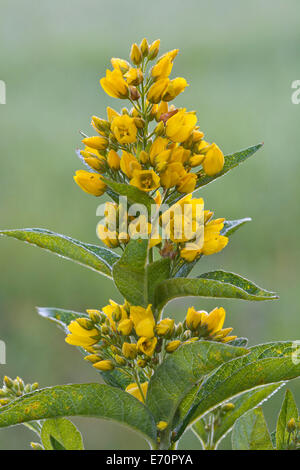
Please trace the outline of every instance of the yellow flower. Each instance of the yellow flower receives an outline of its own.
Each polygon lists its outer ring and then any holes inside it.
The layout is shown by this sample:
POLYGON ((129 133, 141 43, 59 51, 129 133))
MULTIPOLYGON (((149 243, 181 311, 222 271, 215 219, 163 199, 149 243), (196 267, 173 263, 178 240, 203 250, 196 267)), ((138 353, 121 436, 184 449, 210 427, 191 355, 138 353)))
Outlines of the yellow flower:
POLYGON ((216 219, 211 221, 210 221, 205 225, 204 230, 204 244, 202 250, 203 254, 206 255, 214 254, 220 251, 227 245, 228 241, 228 237, 220 235, 220 233, 224 226, 224 219, 216 219))
POLYGON ((205 158, 205 156, 200 154, 195 154, 191 156, 189 160, 189 164, 192 168, 195 167, 199 166, 203 161, 205 158))
POLYGON ((141 41, 140 45, 140 49, 143 56, 143 57, 147 57, 149 52, 149 46, 148 42, 146 38, 145 38, 141 41))
POLYGON ((157 80, 168 78, 172 70, 173 64, 173 59, 169 56, 165 55, 165 56, 161 58, 153 68, 151 73, 153 78, 157 80))
POLYGON ((159 38, 158 40, 155 40, 149 47, 149 55, 148 53, 149 60, 153 60, 157 57, 159 50, 160 42, 159 38))
POLYGON ((94 363, 93 366, 94 367, 99 370, 104 371, 110 371, 114 369, 114 365, 112 361, 108 360, 101 360, 101 361, 94 363))
POLYGON ((165 150, 168 144, 168 140, 162 137, 157 137, 152 144, 150 148, 149 157, 150 155, 150 161, 152 166, 155 166, 155 159, 157 156, 158 155, 165 150))
POLYGON ((134 43, 131 48, 130 54, 130 58, 132 62, 136 65, 138 65, 141 63, 142 59, 142 54, 140 49, 136 43, 134 43))
POLYGON ((130 181, 131 185, 135 186, 141 190, 146 192, 151 191, 158 188, 160 184, 160 179, 158 175, 152 170, 135 170, 133 173, 133 177, 130 181))
POLYGON ((97 224, 97 235, 104 244, 109 248, 115 248, 119 246, 118 235, 116 231, 111 231, 105 226, 101 224, 97 224))
POLYGON ((174 320, 169 318, 164 318, 166 319, 162 319, 157 325, 156 328, 156 332, 158 336, 165 336, 171 333, 173 333, 172 332, 174 328, 174 320))
POLYGON ((135 359, 137 355, 137 345, 134 343, 132 343, 124 342, 122 348, 122 354, 128 359, 135 359))
POLYGON ((122 144, 126 144, 136 142, 137 130, 134 120, 135 119, 125 114, 124 115, 116 117, 112 120, 111 126, 111 130, 118 142, 122 144))
POLYGON ((145 337, 141 337, 138 341, 137 346, 139 351, 144 354, 148 356, 148 357, 152 357, 154 353, 157 343, 157 339, 156 337, 150 338, 145 337))
POLYGON ((92 173, 84 170, 77 170, 74 179, 78 186, 84 191, 92 195, 96 196, 100 196, 105 193, 106 188, 106 184, 102 180, 100 175, 96 173, 92 173))
POLYGON ((223 307, 213 309, 209 314, 205 311, 197 311, 192 307, 188 309, 186 319, 186 323, 189 328, 194 331, 198 329, 198 333, 200 336, 206 337, 215 341, 226 342, 231 341, 237 337, 235 336, 227 336, 233 330, 231 328, 222 329, 224 324, 226 313, 223 307))
POLYGON ((125 75, 128 85, 130 85, 137 86, 141 84, 143 80, 143 73, 141 69, 137 68, 130 68, 126 74, 125 75))
POLYGON ((147 100, 151 103, 156 104, 160 102, 168 87, 169 83, 169 79, 167 78, 164 78, 157 80, 150 88, 147 95, 147 100))
POLYGON ((99 136, 94 136, 92 137, 88 137, 83 139, 82 142, 87 146, 93 149, 100 150, 104 150, 106 149, 108 145, 108 141, 105 137, 99 136))
POLYGON ((190 307, 187 312, 186 319, 186 324, 189 329, 193 331, 197 329, 201 323, 202 315, 203 312, 201 311, 196 311, 194 307, 190 307))
MULTIPOLYGON (((142 396, 138 386, 136 383, 131 383, 126 387, 125 391, 132 395, 136 398, 143 403, 144 403, 144 401, 143 396, 142 396)), ((144 397, 146 398, 147 390, 148 386, 148 382, 145 382, 140 384, 144 397)))
POLYGON ((165 348, 168 353, 172 353, 173 352, 180 346, 181 342, 180 340, 174 340, 170 342, 169 342, 166 346, 165 348))
POLYGON ((89 166, 97 171, 101 172, 105 172, 106 168, 106 158, 102 155, 100 154, 98 150, 91 148, 86 146, 85 149, 80 151, 81 156, 83 157, 85 161, 89 166))
POLYGON ((197 180, 197 175, 193 173, 188 173, 182 178, 180 180, 177 185, 177 188, 178 192, 183 193, 189 193, 193 192, 196 186, 197 180))
POLYGON ((127 314, 125 309, 124 306, 119 305, 115 302, 111 300, 110 299, 110 304, 106 306, 102 309, 103 313, 108 317, 111 326, 114 331, 116 330, 115 320, 114 317, 118 317, 120 322, 121 321, 127 318, 127 314))
POLYGON ((105 92, 110 96, 116 98, 124 99, 128 98, 129 91, 128 86, 126 82, 123 77, 121 70, 116 68, 112 71, 108 70, 106 72, 106 76, 100 80, 100 83, 105 92))
POLYGON ((137 160, 132 154, 125 151, 123 151, 120 163, 120 167, 122 172, 129 178, 132 178, 134 170, 141 170, 142 168, 140 164, 137 160))
POLYGON ((133 327, 133 323, 131 319, 123 319, 119 324, 117 329, 123 336, 127 336, 130 335, 131 332, 133 327))
POLYGON ((101 135, 105 135, 109 133, 109 122, 96 116, 92 116, 91 124, 97 132, 101 135))
POLYGON ((130 318, 133 322, 136 333, 138 336, 142 336, 148 338, 152 338, 154 335, 154 331, 155 321, 150 304, 146 309, 140 306, 130 306, 130 318))
POLYGON ((209 176, 212 176, 218 173, 223 169, 224 165, 224 157, 223 153, 218 146, 214 143, 212 143, 205 152, 205 158, 202 164, 204 172, 209 176))
POLYGON ((112 58, 111 61, 111 63, 114 69, 118 69, 123 73, 127 72, 129 70, 130 66, 130 65, 126 60, 118 58, 112 58))
POLYGON ((112 108, 108 107, 106 108, 108 121, 110 124, 114 118, 120 116, 120 114, 112 108))
POLYGON ((183 92, 188 85, 186 80, 182 77, 178 77, 170 81, 167 89, 162 97, 163 101, 167 102, 172 100, 178 96, 181 92, 183 92))
POLYGON ((168 424, 166 421, 159 421, 157 424, 157 428, 159 431, 163 431, 167 428, 168 424))
POLYGON ((164 172, 160 174, 160 178, 161 184, 164 188, 170 188, 177 185, 180 181, 186 174, 186 172, 182 164, 178 162, 174 162, 169 164, 164 172))
POLYGON ((107 162, 110 168, 114 170, 119 170, 120 168, 120 158, 118 154, 112 149, 111 149, 108 154, 107 157, 107 162))
MULTIPOLYGON (((65 339, 66 342, 71 345, 79 346, 84 348, 92 346, 98 342, 100 338, 99 332, 96 328, 88 329, 82 327, 76 320, 69 323, 68 329, 70 332, 65 339)), ((87 320, 84 317, 83 320, 87 320)))
POLYGON ((189 138, 193 131, 195 127, 197 120, 197 116, 193 113, 187 113, 185 109, 180 109, 179 111, 167 120, 166 127, 166 135, 174 142, 183 142, 189 138))

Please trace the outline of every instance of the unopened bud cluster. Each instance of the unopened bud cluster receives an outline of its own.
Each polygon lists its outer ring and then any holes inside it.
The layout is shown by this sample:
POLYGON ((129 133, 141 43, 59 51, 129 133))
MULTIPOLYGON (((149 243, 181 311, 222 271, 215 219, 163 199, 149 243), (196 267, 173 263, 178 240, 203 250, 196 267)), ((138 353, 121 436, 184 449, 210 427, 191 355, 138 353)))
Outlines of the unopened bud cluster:
POLYGON ((25 384, 23 380, 19 377, 16 377, 14 380, 7 376, 4 376, 3 382, 3 386, 0 390, 0 407, 9 404, 13 400, 23 395, 31 392, 38 389, 38 383, 29 384, 25 384))

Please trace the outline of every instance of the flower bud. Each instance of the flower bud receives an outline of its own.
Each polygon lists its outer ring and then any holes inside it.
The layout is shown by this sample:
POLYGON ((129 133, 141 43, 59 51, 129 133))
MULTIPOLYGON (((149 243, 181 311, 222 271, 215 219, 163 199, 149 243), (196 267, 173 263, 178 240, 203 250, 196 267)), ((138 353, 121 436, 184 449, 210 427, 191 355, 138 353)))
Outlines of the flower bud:
POLYGON ((165 127, 163 121, 160 121, 157 125, 154 130, 154 132, 157 136, 161 136, 165 134, 165 127))
POLYGON ((92 322, 97 324, 101 322, 101 312, 97 311, 99 310, 88 309, 87 312, 92 322))
POLYGON ((140 117, 135 117, 134 120, 134 122, 137 128, 140 129, 144 128, 145 123, 144 119, 143 119, 140 117))
POLYGON ((132 101, 136 101, 139 100, 140 96, 140 94, 138 90, 135 86, 129 86, 129 91, 130 97, 132 101))
POLYGON ((157 57, 159 50, 160 42, 159 38, 158 40, 155 40, 149 47, 149 52, 148 56, 149 60, 153 60, 157 57))
POLYGON ((160 421, 159 423, 158 421, 157 428, 159 431, 163 431, 167 428, 168 424, 166 421, 160 421))
POLYGON ((139 68, 130 68, 128 72, 125 75, 128 85, 137 86, 141 84, 143 80, 143 73, 141 69, 139 68))
POLYGON ((141 41, 140 48, 141 52, 143 57, 147 57, 149 52, 149 47, 148 42, 146 38, 145 38, 141 41))
POLYGON ((114 150, 110 150, 107 156, 107 162, 110 168, 117 171, 118 170, 120 169, 120 158, 118 154, 114 150))
POLYGON ((112 58, 111 61, 111 63, 114 69, 119 69, 123 74, 129 70, 130 66, 130 65, 126 60, 118 58, 112 58))
POLYGON ((118 364, 122 366, 125 366, 126 364, 126 360, 119 355, 115 355, 114 358, 117 363, 118 364))
POLYGON ((138 66, 141 63, 142 59, 142 55, 141 51, 136 43, 134 43, 131 48, 130 57, 131 61, 136 65, 138 66))
POLYGON ((90 330, 94 328, 94 324, 90 319, 84 318, 78 318, 76 321, 80 326, 86 330, 90 330))
POLYGON ((229 403, 224 404, 222 407, 222 411, 227 412, 232 411, 235 407, 235 405, 234 404, 229 402, 229 403))
POLYGON ((96 354, 91 354, 89 355, 84 357, 84 359, 94 364, 95 363, 99 362, 100 360, 101 362, 102 357, 100 355, 96 354))
POLYGON ((295 430, 297 426, 296 427, 296 422, 294 418, 292 418, 288 421, 287 426, 287 431, 290 433, 294 431, 295 431, 295 430))
POLYGON ((139 155, 139 161, 140 159, 141 163, 146 164, 149 162, 149 158, 150 158, 148 153, 143 150, 142 150, 139 155))
POLYGON ((169 318, 164 318, 166 319, 163 319, 158 323, 156 327, 156 331, 158 336, 164 336, 171 335, 174 329, 174 320, 169 318))
POLYGON ((100 136, 91 136, 93 137, 89 137, 82 139, 82 142, 87 146, 94 149, 99 150, 104 150, 107 148, 108 144, 108 139, 104 137, 100 136))
POLYGON ((14 385, 14 383, 12 379, 7 376, 4 376, 3 381, 6 386, 8 389, 12 389, 14 385))
POLYGON ((91 123, 94 128, 101 134, 108 134, 110 129, 110 123, 107 121, 96 116, 93 116, 92 119, 91 123))
POLYGON ((104 371, 110 371, 114 369, 114 365, 112 361, 110 360, 104 360, 97 362, 93 364, 93 368, 94 367, 99 370, 104 371))
POLYGON ((180 346, 181 342, 180 340, 174 340, 170 342, 166 345, 165 350, 167 351, 165 352, 171 353, 173 352, 180 346))
POLYGON ((135 359, 137 355, 137 345, 134 343, 130 343, 124 342, 122 348, 122 353, 126 358, 131 359, 135 359))

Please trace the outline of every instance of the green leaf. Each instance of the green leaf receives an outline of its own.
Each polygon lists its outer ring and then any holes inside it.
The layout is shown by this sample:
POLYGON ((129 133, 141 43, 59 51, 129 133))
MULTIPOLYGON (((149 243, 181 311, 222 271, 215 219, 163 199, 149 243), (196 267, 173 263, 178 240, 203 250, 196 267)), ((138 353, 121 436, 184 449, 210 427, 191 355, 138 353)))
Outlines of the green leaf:
MULTIPOLYGON (((68 325, 74 320, 81 317, 88 317, 87 313, 81 313, 63 309, 55 308, 47 308, 37 307, 38 314, 44 318, 46 318, 55 323, 67 333, 68 333, 68 325)), ((115 369, 115 370, 107 372, 103 371, 97 371, 102 377, 107 384, 124 389, 129 385, 130 381, 127 375, 123 374, 120 370, 115 369)), ((86 355, 83 348, 78 348, 82 353, 86 355)))
POLYGON ((287 430, 287 425, 291 418, 294 418, 296 422, 298 419, 298 409, 292 393, 290 390, 286 390, 286 392, 278 418, 276 429, 276 444, 277 450, 283 450, 288 448, 288 442, 289 434, 287 430))
POLYGON ((242 393, 261 386, 280 382, 293 379, 300 376, 300 364, 294 364, 292 355, 293 351, 293 342, 274 342, 260 345, 250 348, 250 352, 247 356, 236 359, 223 365, 216 371, 210 375, 200 389, 196 398, 192 406, 189 410, 183 410, 180 417, 181 423, 178 427, 177 432, 178 439, 186 428, 224 402, 242 393))
POLYGON ((4 230, 0 231, 0 236, 8 236, 23 241, 51 252, 65 259, 73 261, 96 271, 110 278, 111 278, 111 271, 113 263, 119 259, 119 255, 106 248, 91 244, 87 244, 71 238, 67 236, 55 233, 48 230, 35 228, 26 229, 4 230))
MULTIPOLYGON (((208 184, 227 173, 229 171, 239 165, 251 156, 258 150, 262 147, 262 143, 256 145, 246 148, 248 149, 241 150, 235 153, 231 154, 225 156, 225 161, 223 169, 221 172, 213 176, 207 176, 202 169, 198 174, 200 178, 198 182, 194 191, 208 184)), ((182 198, 182 194, 175 192, 165 201, 169 204, 173 204, 182 198)))
POLYGON ((170 259, 162 259, 154 262, 147 265, 148 253, 148 239, 138 239, 136 240, 131 240, 124 251, 123 255, 113 268, 113 278, 118 289, 127 300, 134 305, 140 305, 145 307, 149 304, 154 304, 154 293, 157 285, 168 277, 170 273, 170 259))
MULTIPOLYGON (((236 420, 244 414, 259 405, 275 393, 282 387, 277 384, 273 384, 264 386, 257 389, 251 390, 229 401, 234 405, 234 408, 222 414, 220 422, 215 428, 214 433, 214 448, 216 448, 220 442, 232 428, 236 420)), ((201 419, 192 426, 192 429, 205 445, 207 438, 207 433, 205 430, 205 423, 209 422, 211 414, 207 414, 206 419, 201 419)), ((215 412, 219 409, 217 408, 215 412)))
MULTIPOLYGON (((136 203, 141 204, 147 207, 148 213, 151 214, 151 206, 156 207, 156 204, 153 198, 146 193, 147 192, 142 191, 136 187, 129 184, 119 183, 110 180, 106 178, 103 178, 104 181, 114 193, 116 193, 121 196, 126 196, 130 205, 136 203)), ((113 195, 111 196, 114 199, 113 195)))
POLYGON ((162 420, 171 423, 175 413, 180 403, 196 384, 207 374, 224 363, 242 355, 247 354, 247 350, 243 348, 238 348, 215 342, 203 341, 199 341, 192 343, 184 344, 167 358, 156 370, 150 380, 147 393, 146 404, 157 422, 162 420))
POLYGON ((71 385, 56 386, 35 391, 17 399, 0 409, 0 427, 6 427, 35 420, 73 416, 94 417, 116 421, 142 433, 148 441, 155 442, 156 438, 156 426, 152 416, 145 406, 135 398, 126 392, 114 387, 108 385, 96 384, 73 384, 71 385))
POLYGON ((275 293, 267 291, 259 287, 252 282, 236 274, 219 270, 203 274, 196 278, 175 278, 166 280, 162 282, 156 287, 155 296, 155 303, 161 308, 171 300, 175 298, 190 296, 195 296, 219 298, 234 298, 246 300, 254 300, 258 301, 265 300, 277 299, 278 297, 275 293))
MULTIPOLYGON (((251 221, 251 218, 245 218, 243 219, 234 220, 230 221, 230 220, 224 222, 224 226, 221 232, 221 235, 229 237, 231 235, 239 228, 243 226, 247 222, 251 221)), ((197 263, 200 261, 201 257, 191 262, 187 262, 182 259, 181 263, 178 269, 175 273, 175 277, 187 277, 197 263)))
POLYGON ((84 448, 81 434, 74 424, 69 420, 65 418, 58 418, 54 419, 48 419, 44 421, 41 432, 41 439, 45 450, 83 450, 84 448), (59 449, 60 445, 62 447, 59 449))
POLYGON ((250 411, 237 420, 233 429, 232 438, 232 446, 233 450, 274 450, 272 445, 271 438, 263 413, 261 408, 257 408, 250 411))
POLYGON ((225 220, 224 222, 224 226, 221 232, 220 232, 222 236, 227 236, 227 237, 231 235, 237 230, 241 227, 248 222, 249 222, 253 219, 249 218, 242 218, 244 219, 232 220, 225 220))

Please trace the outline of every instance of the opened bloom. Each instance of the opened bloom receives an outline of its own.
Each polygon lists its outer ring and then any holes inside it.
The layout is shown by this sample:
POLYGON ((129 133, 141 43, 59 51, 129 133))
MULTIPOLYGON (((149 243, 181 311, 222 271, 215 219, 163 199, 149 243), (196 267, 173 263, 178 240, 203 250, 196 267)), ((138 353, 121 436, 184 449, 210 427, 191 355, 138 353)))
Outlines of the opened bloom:
POLYGON ((197 122, 197 118, 195 114, 190 112, 186 112, 186 109, 181 109, 173 116, 168 119, 166 125, 166 135, 174 142, 183 142, 189 138, 193 131, 197 122))
POLYGON ((140 306, 130 306, 130 319, 132 320, 137 335, 142 337, 151 338, 154 336, 154 331, 155 321, 150 304, 146 309, 140 306))
POLYGON ((224 165, 224 155, 223 153, 217 145, 217 144, 214 143, 209 146, 208 147, 206 151, 204 148, 203 153, 206 155, 202 164, 204 172, 209 176, 212 176, 218 173, 223 169, 224 165))
POLYGON ((136 142, 137 130, 134 119, 126 114, 123 115, 115 117, 112 121, 111 126, 111 130, 118 142, 122 144, 126 144, 136 142))
MULTIPOLYGON (((65 339, 68 344, 82 347, 87 348, 85 347, 90 347, 98 342, 100 337, 99 332, 96 328, 87 329, 82 326, 75 320, 70 323, 68 327, 69 333, 65 339)), ((82 318, 81 320, 86 320, 86 318, 82 318)))
POLYGON ((158 188, 160 183, 160 179, 158 175, 152 170, 135 170, 133 173, 133 177, 130 181, 130 184, 139 188, 140 190, 148 192, 149 191, 154 190, 158 188))
POLYGON ((126 99, 129 93, 128 85, 124 79, 121 71, 119 68, 115 68, 113 71, 107 70, 106 72, 106 76, 100 80, 100 83, 105 92, 110 96, 115 98, 126 99))

